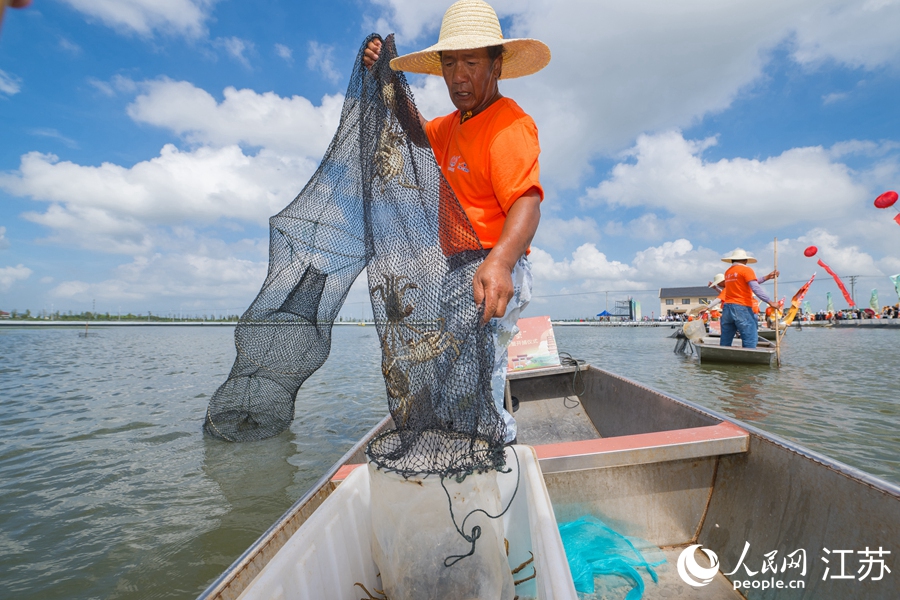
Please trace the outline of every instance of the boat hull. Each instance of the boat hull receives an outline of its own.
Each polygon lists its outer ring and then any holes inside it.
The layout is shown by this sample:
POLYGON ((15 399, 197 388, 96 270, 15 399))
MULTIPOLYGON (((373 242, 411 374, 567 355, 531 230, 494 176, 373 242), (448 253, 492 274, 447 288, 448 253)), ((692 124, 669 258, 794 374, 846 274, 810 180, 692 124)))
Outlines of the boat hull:
POLYGON ((705 344, 695 345, 700 363, 754 364, 771 366, 775 359, 775 348, 755 348, 729 347, 705 344))

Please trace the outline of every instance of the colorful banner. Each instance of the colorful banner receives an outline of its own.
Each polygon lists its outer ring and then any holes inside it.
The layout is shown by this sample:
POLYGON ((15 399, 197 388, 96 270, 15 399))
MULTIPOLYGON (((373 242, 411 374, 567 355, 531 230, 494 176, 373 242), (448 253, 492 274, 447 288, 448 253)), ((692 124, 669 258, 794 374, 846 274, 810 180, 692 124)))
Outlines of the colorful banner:
POLYGON ((898 296, 899 299, 900 297, 900 274, 896 274, 896 275, 889 276, 895 288, 895 290, 898 296))
POLYGON ((803 304, 803 310, 805 314, 809 314, 812 312, 810 306, 809 301, 805 301, 803 304))
POLYGON ((815 272, 808 282, 803 285, 793 297, 791 301, 791 306, 784 319, 784 323, 786 326, 791 324, 798 312, 802 301, 808 291, 810 286, 815 278, 815 272))
POLYGON ((835 312, 831 292, 827 292, 826 297, 827 301, 826 312, 833 313, 835 312))
POLYGON ((850 307, 854 307, 855 303, 847 291, 843 283, 837 274, 827 265, 820 259, 816 262, 822 267, 832 276, 850 307))
POLYGON ((870 298, 870 302, 869 304, 870 308, 876 312, 876 314, 880 312, 880 308, 877 289, 872 289, 870 298))

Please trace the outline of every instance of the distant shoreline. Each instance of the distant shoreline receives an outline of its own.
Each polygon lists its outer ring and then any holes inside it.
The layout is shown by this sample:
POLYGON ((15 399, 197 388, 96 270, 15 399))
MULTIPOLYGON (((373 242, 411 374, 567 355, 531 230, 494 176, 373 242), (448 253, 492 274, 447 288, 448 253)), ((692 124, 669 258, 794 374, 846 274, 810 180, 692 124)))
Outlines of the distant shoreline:
MULTIPOLYGON (((66 328, 127 327, 233 327, 239 323, 236 321, 143 321, 131 320, 127 321, 107 320, 90 321, 60 320, 5 320, 0 320, 0 328, 27 328, 31 327, 44 328, 66 328)), ((864 320, 840 320, 833 323, 825 321, 800 322, 799 328, 814 327, 830 327, 885 328, 900 329, 900 319, 866 319, 864 320)), ((586 327, 663 327, 676 328, 681 326, 682 322, 664 321, 613 322, 581 321, 553 321, 551 325, 565 327, 575 326, 586 327)), ((375 326, 374 322, 339 321, 332 324, 336 326, 375 326)), ((790 328, 798 328, 798 324, 796 321, 790 328)))

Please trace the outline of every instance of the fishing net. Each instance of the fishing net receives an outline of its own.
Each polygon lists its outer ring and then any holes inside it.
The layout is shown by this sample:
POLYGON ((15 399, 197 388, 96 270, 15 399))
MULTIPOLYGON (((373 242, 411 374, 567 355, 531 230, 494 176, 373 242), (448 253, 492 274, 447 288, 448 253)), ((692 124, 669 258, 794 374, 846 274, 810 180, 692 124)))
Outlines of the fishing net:
POLYGON ((428 473, 456 476, 502 468, 505 426, 491 398, 490 381, 494 350, 488 330, 481 323, 483 309, 474 303, 471 281, 486 254, 458 201, 440 171, 419 120, 405 75, 391 70, 388 61, 397 55, 392 36, 385 39, 379 61, 369 71, 362 63, 363 50, 371 37, 360 48, 347 91, 339 127, 315 174, 291 204, 270 219, 270 256, 267 276, 259 294, 241 318, 234 333, 237 356, 227 380, 214 392, 203 425, 206 434, 230 441, 258 440, 278 434, 291 425, 297 394, 303 382, 325 362, 330 350, 332 326, 352 284, 364 268, 382 353, 382 367, 390 412, 396 428, 374 439, 366 452, 377 467, 407 476, 428 473))

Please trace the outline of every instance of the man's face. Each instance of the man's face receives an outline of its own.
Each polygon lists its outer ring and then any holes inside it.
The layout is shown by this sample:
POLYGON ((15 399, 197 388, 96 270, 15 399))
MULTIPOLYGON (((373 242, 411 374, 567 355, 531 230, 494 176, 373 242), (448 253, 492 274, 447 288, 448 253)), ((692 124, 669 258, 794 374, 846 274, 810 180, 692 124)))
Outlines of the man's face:
POLYGON ((485 47, 476 50, 443 51, 441 56, 442 72, 452 103, 462 114, 468 111, 479 112, 497 95, 497 85, 502 65, 502 57, 491 60, 485 47))

